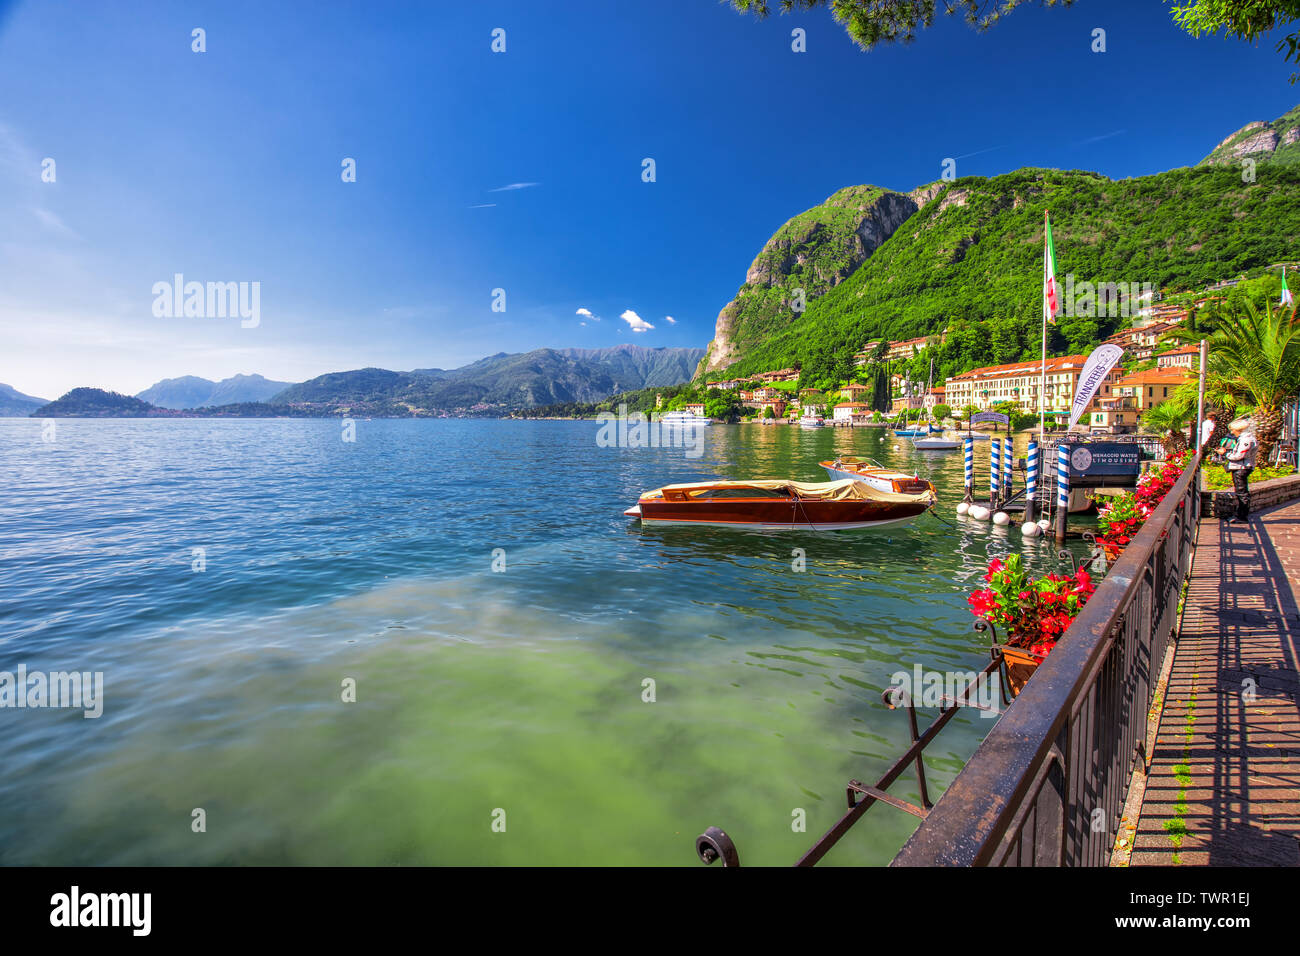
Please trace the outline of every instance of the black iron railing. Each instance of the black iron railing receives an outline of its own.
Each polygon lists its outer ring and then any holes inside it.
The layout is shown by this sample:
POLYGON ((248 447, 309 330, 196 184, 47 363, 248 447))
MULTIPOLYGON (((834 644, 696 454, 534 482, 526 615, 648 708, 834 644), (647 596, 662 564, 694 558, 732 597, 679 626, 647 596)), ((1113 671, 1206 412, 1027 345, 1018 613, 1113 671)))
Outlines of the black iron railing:
POLYGON ((1116 840, 1118 823, 1136 761, 1144 758, 1148 716, 1160 666, 1175 626, 1181 589, 1189 571, 1200 509, 1198 452, 1171 491, 1115 563, 1057 647, 1042 664, 892 862, 893 866, 978 865, 1106 866, 1116 840))

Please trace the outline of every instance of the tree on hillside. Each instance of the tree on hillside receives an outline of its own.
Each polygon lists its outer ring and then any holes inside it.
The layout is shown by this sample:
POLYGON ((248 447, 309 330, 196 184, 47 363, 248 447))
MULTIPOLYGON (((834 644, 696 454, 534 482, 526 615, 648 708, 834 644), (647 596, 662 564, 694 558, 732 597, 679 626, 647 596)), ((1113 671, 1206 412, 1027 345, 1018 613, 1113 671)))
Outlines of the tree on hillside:
POLYGON ((1295 306, 1286 308, 1267 306, 1262 311, 1248 303, 1243 311, 1224 318, 1223 325, 1208 339, 1207 390, 1253 406, 1260 461, 1266 462, 1280 435, 1283 422, 1282 406, 1300 391, 1300 319, 1295 306))
MULTIPOLYGON (((987 30, 1006 14, 1021 6, 1070 7, 1076 0, 731 0, 733 8, 765 19, 778 4, 782 13, 826 6, 860 48, 868 50, 881 43, 912 42, 918 30, 932 27, 937 10, 949 16, 959 15, 979 32, 987 30)), ((1189 0, 1171 11, 1174 21, 1191 36, 1222 33, 1253 43, 1266 33, 1300 19, 1300 0, 1189 0)), ((1300 62, 1300 30, 1284 37, 1275 48, 1287 61, 1300 62)))

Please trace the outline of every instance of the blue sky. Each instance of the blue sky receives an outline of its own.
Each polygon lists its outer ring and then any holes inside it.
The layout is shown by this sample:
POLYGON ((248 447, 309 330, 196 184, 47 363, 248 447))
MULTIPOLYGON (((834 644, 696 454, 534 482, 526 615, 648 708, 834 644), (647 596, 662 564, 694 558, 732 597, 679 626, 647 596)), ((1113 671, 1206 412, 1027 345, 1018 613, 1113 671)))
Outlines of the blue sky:
POLYGON ((453 367, 492 353, 548 346, 703 346, 761 244, 786 219, 848 184, 869 183, 905 190, 938 178, 944 158, 956 157, 958 175, 992 175, 1027 165, 1091 169, 1118 179, 1192 164, 1246 121, 1277 118, 1300 99, 1273 44, 1187 36, 1175 27, 1162 0, 1080 0, 1072 10, 1022 8, 984 36, 946 19, 911 45, 860 52, 824 10, 757 21, 713 0, 376 3, 0 3, 0 381, 45 398, 82 384, 135 392, 164 377, 255 372, 290 381, 348 367, 453 367), (179 272, 189 281, 260 282, 260 320, 154 316, 154 284, 179 272), (791 52, 792 28, 807 30, 807 53, 791 52), (1090 52, 1095 27, 1106 29, 1107 53, 1090 52), (654 328, 639 332, 618 317, 629 310, 654 328), (341 181, 343 158, 356 159, 357 182, 341 181), (506 30, 506 52, 490 51, 494 28, 506 30), (192 52, 192 29, 206 31, 206 53, 192 52), (642 182, 642 159, 656 160, 656 182, 642 182), (505 312, 491 311, 495 288, 505 289, 505 312), (44 159, 55 160, 55 182, 41 181, 44 159))

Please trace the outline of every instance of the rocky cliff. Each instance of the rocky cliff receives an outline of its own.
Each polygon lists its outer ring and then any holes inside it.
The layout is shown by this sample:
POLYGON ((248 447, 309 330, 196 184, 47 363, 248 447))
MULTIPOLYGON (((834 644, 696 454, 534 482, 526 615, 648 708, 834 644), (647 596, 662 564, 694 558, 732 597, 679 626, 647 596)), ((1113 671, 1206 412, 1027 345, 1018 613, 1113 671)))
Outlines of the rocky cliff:
POLYGON ((850 186, 836 192, 824 202, 790 219, 769 239, 750 266, 739 292, 719 313, 713 338, 698 371, 697 377, 732 364, 748 346, 787 326, 810 302, 847 278, 917 210, 918 202, 907 195, 870 186, 850 186))
POLYGON ((1255 121, 1247 124, 1219 143, 1199 164, 1235 165, 1248 158, 1258 163, 1267 162, 1287 164, 1300 164, 1300 105, 1283 116, 1270 122, 1255 121))

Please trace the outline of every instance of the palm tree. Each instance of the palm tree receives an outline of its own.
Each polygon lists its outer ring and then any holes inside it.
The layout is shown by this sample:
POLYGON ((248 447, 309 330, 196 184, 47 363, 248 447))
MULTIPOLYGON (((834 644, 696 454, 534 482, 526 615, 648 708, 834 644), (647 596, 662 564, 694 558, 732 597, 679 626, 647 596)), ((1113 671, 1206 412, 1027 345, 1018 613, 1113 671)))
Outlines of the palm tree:
POLYGON ((1225 315, 1220 326, 1208 340, 1207 391, 1226 396, 1241 404, 1253 404, 1259 460, 1266 462, 1283 429, 1283 405, 1300 391, 1300 320, 1295 306, 1285 308, 1266 305, 1263 312, 1246 301, 1243 311, 1225 315))
POLYGON ((1176 396, 1149 408, 1143 415, 1142 423, 1149 430, 1161 435, 1161 444, 1169 458, 1179 454, 1187 449, 1187 434, 1184 430, 1187 421, 1194 413, 1194 406, 1190 408, 1176 396))

